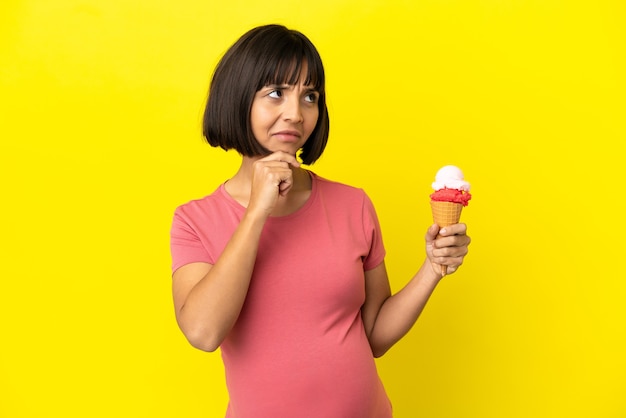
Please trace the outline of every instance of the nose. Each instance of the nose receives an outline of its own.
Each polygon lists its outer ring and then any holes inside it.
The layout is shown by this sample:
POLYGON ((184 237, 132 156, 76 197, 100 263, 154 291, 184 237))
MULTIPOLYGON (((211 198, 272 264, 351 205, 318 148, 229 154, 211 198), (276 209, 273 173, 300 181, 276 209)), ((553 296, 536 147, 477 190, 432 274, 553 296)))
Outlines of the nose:
POLYGON ((292 96, 285 101, 284 105, 283 116, 285 120, 294 123, 300 123, 303 121, 303 117, 301 105, 299 98, 292 96))

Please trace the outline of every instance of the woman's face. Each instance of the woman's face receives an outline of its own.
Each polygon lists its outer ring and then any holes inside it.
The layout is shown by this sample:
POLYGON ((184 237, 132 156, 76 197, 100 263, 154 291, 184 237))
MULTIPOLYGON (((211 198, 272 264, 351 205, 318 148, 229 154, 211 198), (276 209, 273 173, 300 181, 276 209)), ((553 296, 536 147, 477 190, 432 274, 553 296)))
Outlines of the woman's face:
MULTIPOLYGON (((295 155, 300 148, 304 145, 316 126, 319 114, 318 103, 319 93, 311 87, 300 83, 293 85, 269 85, 256 92, 251 109, 251 123, 252 131, 257 141, 267 149, 273 152, 282 151, 295 155)), ((299 79, 305 80, 307 68, 304 64, 299 79)))

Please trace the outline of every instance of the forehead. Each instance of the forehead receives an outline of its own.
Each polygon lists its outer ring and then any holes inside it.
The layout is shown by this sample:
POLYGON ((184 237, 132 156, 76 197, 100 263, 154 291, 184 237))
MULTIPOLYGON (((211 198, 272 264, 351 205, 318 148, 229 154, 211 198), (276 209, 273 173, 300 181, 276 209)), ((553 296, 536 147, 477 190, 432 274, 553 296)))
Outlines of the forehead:
POLYGON ((284 58, 277 60, 277 62, 268 69, 271 71, 266 71, 261 81, 261 86, 274 84, 279 85, 294 85, 298 84, 307 86, 311 86, 316 89, 321 88, 322 80, 318 71, 314 67, 316 66, 310 66, 306 58, 297 59, 297 58, 284 58))

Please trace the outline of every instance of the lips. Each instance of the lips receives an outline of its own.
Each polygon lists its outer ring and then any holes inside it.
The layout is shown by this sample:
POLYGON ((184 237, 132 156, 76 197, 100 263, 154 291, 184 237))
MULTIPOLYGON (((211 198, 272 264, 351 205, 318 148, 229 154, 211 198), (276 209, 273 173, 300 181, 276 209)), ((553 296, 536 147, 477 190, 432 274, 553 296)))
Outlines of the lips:
POLYGON ((301 136, 302 136, 300 132, 299 131, 291 130, 285 130, 274 133, 273 136, 279 139, 284 141, 291 142, 300 140, 301 136))

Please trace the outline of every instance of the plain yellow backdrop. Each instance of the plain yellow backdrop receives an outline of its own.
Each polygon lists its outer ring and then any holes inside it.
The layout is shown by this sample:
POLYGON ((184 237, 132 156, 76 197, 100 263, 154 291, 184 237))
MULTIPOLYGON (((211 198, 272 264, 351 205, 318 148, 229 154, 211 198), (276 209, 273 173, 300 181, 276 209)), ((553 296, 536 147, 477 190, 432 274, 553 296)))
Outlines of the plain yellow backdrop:
POLYGON ((365 188, 374 201, 383 227, 388 266, 394 291, 409 279, 423 259, 423 234, 431 222, 428 196, 435 171, 444 164, 459 165, 472 185, 473 199, 462 215, 473 241, 464 268, 441 283, 413 331, 377 363, 398 418, 626 417, 626 329, 623 213, 625 140, 626 12, 622 0, 398 0, 244 1, 5 0, 0 7, 0 166, 2 286, 0 292, 0 417, 221 417, 227 400, 220 357, 190 348, 175 324, 170 294, 169 226, 175 206, 209 193, 236 169, 239 156, 202 144, 200 120, 211 73, 221 54, 245 31, 255 25, 277 22, 305 32, 319 48, 327 69, 331 135, 326 154, 311 168, 321 175, 365 188))

